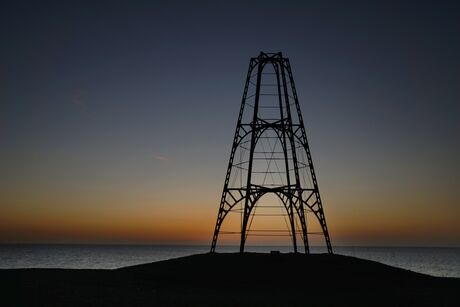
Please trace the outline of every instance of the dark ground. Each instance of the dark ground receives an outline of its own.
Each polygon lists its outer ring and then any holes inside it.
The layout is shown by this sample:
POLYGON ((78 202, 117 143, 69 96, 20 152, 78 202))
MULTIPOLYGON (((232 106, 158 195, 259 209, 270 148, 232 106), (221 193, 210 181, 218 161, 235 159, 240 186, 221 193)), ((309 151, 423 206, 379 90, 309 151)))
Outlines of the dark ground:
POLYGON ((307 255, 299 254, 283 254, 275 255, 267 254, 249 253, 244 255, 234 254, 203 254, 112 270, 31 269, 0 270, 0 306, 7 306, 338 306, 460 306, 460 278, 438 278, 388 266, 375 262, 345 256, 320 254, 307 255))

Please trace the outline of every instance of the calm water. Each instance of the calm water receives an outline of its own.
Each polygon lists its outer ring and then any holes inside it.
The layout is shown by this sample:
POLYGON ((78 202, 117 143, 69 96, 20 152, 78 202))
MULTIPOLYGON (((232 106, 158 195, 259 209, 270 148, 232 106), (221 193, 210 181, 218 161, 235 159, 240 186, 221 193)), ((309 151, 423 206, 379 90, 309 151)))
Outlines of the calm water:
MULTIPOLYGON (((0 245, 0 268, 76 268, 109 269, 150 262, 199 253, 205 253, 209 251, 209 246, 140 246, 118 245, 0 245)), ((460 277, 460 248, 436 248, 414 247, 334 247, 334 253, 377 261, 386 264, 436 276, 460 277)), ((291 247, 248 247, 247 251, 267 252, 271 250, 279 250, 283 252, 291 252, 291 247)), ((220 247, 219 252, 237 252, 237 247, 220 247)), ((312 252, 325 252, 319 248, 312 248, 312 252)))

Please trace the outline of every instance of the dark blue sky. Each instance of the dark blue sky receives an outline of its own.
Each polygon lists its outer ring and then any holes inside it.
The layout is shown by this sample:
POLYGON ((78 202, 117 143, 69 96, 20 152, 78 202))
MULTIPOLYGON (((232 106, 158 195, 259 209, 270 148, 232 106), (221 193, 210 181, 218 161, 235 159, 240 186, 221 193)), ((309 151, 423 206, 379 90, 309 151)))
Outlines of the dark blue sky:
MULTIPOLYGON (((460 4, 453 1, 222 1, 3 1, 0 8, 0 212, 13 225, 24 216, 17 212, 54 212, 58 221, 64 208, 82 208, 84 214, 96 215, 110 207, 111 200, 119 199, 118 210, 153 206, 152 213, 179 210, 192 198, 199 213, 214 220, 239 107, 249 58, 263 51, 281 51, 290 58, 321 187, 326 199, 325 211, 330 220, 334 239, 334 226, 342 243, 388 242, 391 238, 353 236, 350 226, 380 217, 389 223, 397 216, 403 221, 411 219, 416 226, 400 229, 406 236, 402 242, 426 242, 410 232, 415 227, 427 227, 422 233, 434 234, 425 244, 457 244, 460 240, 459 182, 460 130, 460 4)), ((1 240, 27 240, 27 235, 11 225, 1 240)))

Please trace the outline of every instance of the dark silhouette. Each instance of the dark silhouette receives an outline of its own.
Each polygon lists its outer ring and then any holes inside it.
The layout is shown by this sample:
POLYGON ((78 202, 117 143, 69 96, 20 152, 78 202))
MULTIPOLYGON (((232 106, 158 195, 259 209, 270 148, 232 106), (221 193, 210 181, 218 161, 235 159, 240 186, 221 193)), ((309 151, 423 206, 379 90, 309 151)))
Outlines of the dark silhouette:
POLYGON ((376 262, 338 255, 318 254, 221 254, 216 253, 197 255, 113 270, 18 269, 14 270, 0 270, 1 306, 311 306, 457 306, 460 287, 460 279, 434 277, 388 266, 376 262))
POLYGON ((251 58, 235 133, 211 248, 211 252, 215 251, 219 234, 227 233, 220 230, 226 216, 231 212, 240 212, 242 216, 240 252, 244 252, 245 243, 248 235, 267 236, 290 236, 296 253, 298 233, 303 241, 305 253, 309 253, 308 235, 319 233, 307 232, 307 213, 314 214, 319 222, 324 236, 328 252, 332 255, 332 249, 313 164, 289 60, 280 53, 262 53, 256 58, 251 58), (254 230, 250 229, 256 206, 261 197, 268 193, 275 194, 281 201, 288 214, 280 214, 288 217, 288 230, 284 231, 277 229, 254 230), (235 161, 237 152, 239 152, 240 161, 235 161))

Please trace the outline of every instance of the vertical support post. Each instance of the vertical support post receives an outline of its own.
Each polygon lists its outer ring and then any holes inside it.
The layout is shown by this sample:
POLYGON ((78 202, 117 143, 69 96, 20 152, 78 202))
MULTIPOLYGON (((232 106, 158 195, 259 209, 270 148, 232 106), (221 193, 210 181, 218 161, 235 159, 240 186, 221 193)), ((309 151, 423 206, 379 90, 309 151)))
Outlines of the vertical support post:
POLYGON ((247 226, 248 222, 252 209, 254 205, 251 200, 251 187, 252 171, 254 152, 255 147, 256 143, 257 132, 258 110, 259 101, 260 93, 260 85, 262 72, 264 65, 262 56, 262 52, 258 58, 258 66, 257 73, 256 90, 254 103, 254 107, 253 118, 251 124, 251 137, 250 152, 248 170, 246 188, 246 194, 243 212, 243 220, 241 232, 240 253, 244 253, 245 242, 247 235, 247 226))
POLYGON ((287 127, 291 148, 293 159, 295 179, 295 193, 297 194, 299 206, 297 210, 302 227, 302 237, 304 245, 305 253, 309 253, 308 235, 307 230, 306 224, 305 213, 302 202, 302 189, 300 184, 300 180, 298 164, 296 149, 296 144, 295 144, 293 127, 292 116, 290 108, 290 102, 287 84, 284 66, 284 60, 280 64, 281 75, 283 83, 284 97, 288 121, 289 123, 287 127))
MULTIPOLYGON (((282 144, 284 155, 286 174, 286 179, 288 194, 288 201, 289 203, 288 212, 290 224, 292 236, 292 241, 294 250, 294 254, 298 252, 297 247, 297 243, 295 221, 294 205, 293 203, 291 186, 288 157, 286 137, 287 132, 286 129, 281 129, 282 137, 282 144)), ((280 70, 278 61, 273 63, 273 66, 276 74, 277 84, 277 88, 280 113, 281 122, 283 127, 291 125, 289 118, 284 116, 281 89, 280 70)))

